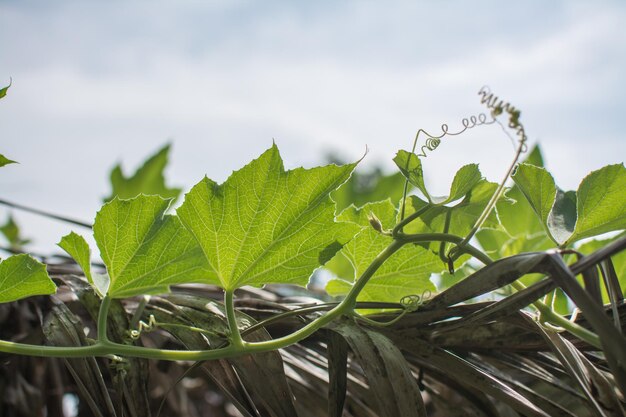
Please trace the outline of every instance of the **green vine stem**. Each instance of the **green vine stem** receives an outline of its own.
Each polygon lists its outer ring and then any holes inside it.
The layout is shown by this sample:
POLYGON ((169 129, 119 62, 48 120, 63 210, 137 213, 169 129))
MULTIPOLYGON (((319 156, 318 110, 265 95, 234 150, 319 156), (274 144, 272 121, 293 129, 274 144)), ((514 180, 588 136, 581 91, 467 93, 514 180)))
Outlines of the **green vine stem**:
MULTIPOLYGON (((309 336, 338 317, 354 310, 356 299, 359 293, 369 280, 385 261, 406 243, 395 239, 388 247, 381 252, 364 272, 344 300, 326 314, 311 322, 297 331, 287 336, 269 341, 252 343, 244 342, 239 346, 233 343, 224 348, 209 350, 170 350, 149 348, 112 342, 105 339, 99 340, 94 345, 81 347, 61 347, 41 346, 17 343, 0 340, 0 351, 15 354, 44 357, 81 357, 114 355, 173 361, 200 361, 226 358, 281 349, 298 342, 309 336)), ((109 299, 105 297, 108 301, 103 300, 98 319, 98 335, 101 336, 100 325, 106 321, 109 299)), ((232 298, 232 291, 230 296, 225 295, 225 301, 232 298)), ((106 323, 104 328, 106 332, 106 323)))
MULTIPOLYGON (((250 343, 242 340, 236 322, 232 291, 225 291, 225 301, 229 326, 231 330, 231 344, 223 348, 208 350, 168 350, 121 344, 109 341, 106 335, 108 309, 111 301, 109 297, 103 298, 98 317, 98 340, 94 345, 78 347, 61 347, 41 346, 17 343, 0 340, 0 352, 45 357, 80 357, 118 355, 163 360, 200 361, 225 358, 280 349, 301 341, 338 317, 353 312, 356 306, 356 298, 377 270, 397 251, 406 244, 411 243, 439 241, 458 244, 464 240, 459 236, 442 233, 414 234, 414 235, 400 233, 374 260, 358 279, 344 300, 325 314, 291 334, 280 338, 267 341, 250 343), (237 334, 241 343, 234 342, 237 334)), ((542 315, 542 319, 565 329, 593 346, 600 347, 598 336, 552 311, 552 309, 539 301, 535 301, 534 305, 542 315)), ((494 262, 487 254, 469 244, 458 249, 473 256, 486 265, 494 262)), ((511 284, 518 290, 523 289, 523 285, 518 282, 511 284)))
POLYGON ((109 341, 107 333, 107 325, 108 313, 110 306, 111 300, 109 296, 105 295, 102 299, 98 315, 97 324, 97 341, 100 343, 106 343, 109 341))
POLYGON ((225 290, 224 298, 224 302, 226 313, 228 326, 230 335, 230 339, 232 346, 238 348, 242 348, 245 342, 243 341, 238 325, 234 305, 234 290, 225 290))

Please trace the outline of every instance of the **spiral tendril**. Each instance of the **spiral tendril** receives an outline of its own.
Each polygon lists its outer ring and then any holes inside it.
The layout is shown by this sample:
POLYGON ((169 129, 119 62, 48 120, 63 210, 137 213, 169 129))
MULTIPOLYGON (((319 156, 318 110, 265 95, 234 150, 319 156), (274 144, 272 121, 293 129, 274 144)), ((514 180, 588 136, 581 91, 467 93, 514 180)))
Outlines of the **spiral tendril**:
POLYGON ((139 321, 137 330, 130 330, 129 333, 131 339, 136 340, 141 336, 142 332, 146 332, 148 333, 154 331, 157 326, 156 318, 151 314, 147 323, 142 320, 139 321))
POLYGON ((421 295, 415 294, 405 296, 401 298, 400 303, 403 307, 405 311, 409 312, 413 312, 417 310, 422 304, 430 299, 433 293, 427 288, 421 295))
POLYGON ((510 137, 504 126, 496 118, 503 113, 507 113, 509 117, 508 124, 508 128, 512 129, 518 138, 518 143, 522 153, 527 152, 527 136, 523 125, 520 121, 521 111, 513 106, 510 102, 506 102, 493 94, 488 86, 483 86, 478 93, 481 103, 491 110, 491 114, 495 122, 501 125, 506 134, 510 137))
POLYGON ((477 115, 473 115, 469 117, 463 118, 461 122, 462 128, 455 132, 451 132, 447 123, 442 124, 440 128, 442 134, 436 135, 432 135, 423 129, 419 129, 415 138, 415 144, 419 141, 420 135, 424 134, 425 138, 424 145, 420 147, 420 153, 416 156, 427 157, 427 151, 434 151, 441 143, 441 139, 447 136, 457 136, 462 134, 466 131, 475 127, 492 124, 497 121, 493 114, 490 120, 484 112, 477 115))

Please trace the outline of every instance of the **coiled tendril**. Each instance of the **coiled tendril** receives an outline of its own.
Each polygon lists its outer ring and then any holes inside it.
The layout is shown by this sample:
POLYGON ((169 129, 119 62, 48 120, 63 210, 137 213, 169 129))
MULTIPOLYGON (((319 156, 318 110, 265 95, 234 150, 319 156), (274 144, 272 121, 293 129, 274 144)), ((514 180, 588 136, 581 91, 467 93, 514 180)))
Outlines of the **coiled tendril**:
POLYGON ((408 313, 418 310, 420 306, 432 296, 432 292, 427 288, 421 295, 415 294, 405 296, 401 298, 400 303, 403 311, 394 318, 385 322, 380 322, 361 315, 354 311, 351 313, 355 318, 371 326, 380 327, 384 327, 392 325, 396 323, 404 317, 408 313))
POLYGON ((416 294, 408 295, 401 298, 400 303, 404 309, 405 312, 413 312, 417 310, 423 304, 431 298, 432 292, 428 289, 424 290, 421 295, 416 294))
POLYGON ((450 132, 448 124, 442 124, 440 128, 442 134, 436 135, 432 135, 423 129, 419 129, 416 135, 414 143, 414 149, 422 133, 426 138, 424 144, 420 149, 420 153, 416 156, 427 157, 426 151, 434 151, 441 143, 441 139, 446 136, 455 136, 460 135, 469 129, 479 126, 492 124, 496 122, 495 116, 492 113, 492 118, 489 120, 487 115, 482 113, 465 118, 461 120, 462 128, 455 132, 450 132))
POLYGON ((499 123, 507 135, 509 135, 505 128, 497 119, 498 116, 505 112, 509 115, 508 128, 514 130, 517 137, 521 152, 523 153, 527 151, 527 136, 523 125, 520 121, 521 111, 516 108, 509 102, 505 102, 493 94, 488 86, 484 86, 479 90, 478 95, 481 96, 480 102, 491 110, 491 114, 495 122, 499 123))

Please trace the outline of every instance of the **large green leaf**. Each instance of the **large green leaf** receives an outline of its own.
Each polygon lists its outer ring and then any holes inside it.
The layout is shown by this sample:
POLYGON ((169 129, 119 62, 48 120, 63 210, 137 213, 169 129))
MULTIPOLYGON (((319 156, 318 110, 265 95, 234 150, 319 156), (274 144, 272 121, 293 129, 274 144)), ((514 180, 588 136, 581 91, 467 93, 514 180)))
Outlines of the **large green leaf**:
POLYGON ((56 293, 56 287, 48 275, 45 265, 39 262, 27 254, 20 254, 8 258, 0 262, 0 303, 4 303, 13 301, 36 295, 44 295, 56 293))
POLYGON ((18 162, 9 159, 4 156, 5 155, 0 154, 0 167, 2 167, 6 165, 12 164, 18 162))
POLYGON ((567 243, 608 232, 626 228, 626 169, 622 163, 604 167, 591 173, 583 179, 576 192, 578 214, 575 229, 572 235, 567 243))
POLYGON ((158 196, 142 195, 131 200, 116 199, 104 205, 97 214, 94 225, 94 236, 107 270, 110 280, 108 295, 115 298, 127 297, 142 294, 150 294, 166 292, 172 284, 197 282, 216 283, 216 274, 208 268, 201 250, 191 235, 182 225, 177 217, 164 214, 171 202, 158 196))
POLYGON ((185 197, 184 203, 178 210, 178 215, 185 226, 195 237, 199 243, 218 283, 225 289, 230 290, 246 285, 260 286, 269 283, 287 283, 305 285, 314 269, 325 263, 358 231, 358 227, 349 223, 336 223, 334 217, 335 208, 329 194, 347 180, 356 164, 340 166, 332 165, 310 169, 300 168, 285 172, 278 148, 274 145, 257 159, 238 171, 233 173, 224 184, 219 185, 207 178, 199 182, 185 197))
MULTIPOLYGON (((370 217, 375 216, 385 229, 395 226, 397 214, 396 209, 390 201, 367 204, 360 209, 351 207, 342 212, 338 220, 354 222, 364 229, 341 249, 325 266, 339 277, 327 283, 326 290, 332 295, 344 295, 349 291, 354 283, 382 250, 386 248, 392 241, 391 237, 380 233, 370 226, 370 217)), ((406 295, 420 295, 425 291, 434 291, 435 287, 429 279, 432 272, 439 272, 444 264, 431 251, 421 246, 407 244, 386 261, 377 271, 359 295, 358 301, 384 301, 397 302, 406 295)))
POLYGON ((180 194, 181 188, 170 188, 166 186, 163 172, 167 164, 170 146, 168 143, 156 153, 147 159, 144 163, 132 176, 127 177, 123 174, 120 164, 116 165, 111 172, 110 178, 112 189, 112 194, 104 201, 110 201, 116 196, 122 199, 127 199, 135 197, 140 194, 154 195, 158 195, 164 198, 177 198, 180 194))
POLYGON ((482 176, 477 164, 469 164, 462 167, 456 173, 451 186, 449 195, 440 197, 432 196, 428 191, 425 185, 424 180, 423 169, 419 157, 413 153, 401 150, 396 155, 394 161, 402 173, 409 181, 413 185, 420 189, 431 204, 444 205, 462 198, 481 180, 482 176))

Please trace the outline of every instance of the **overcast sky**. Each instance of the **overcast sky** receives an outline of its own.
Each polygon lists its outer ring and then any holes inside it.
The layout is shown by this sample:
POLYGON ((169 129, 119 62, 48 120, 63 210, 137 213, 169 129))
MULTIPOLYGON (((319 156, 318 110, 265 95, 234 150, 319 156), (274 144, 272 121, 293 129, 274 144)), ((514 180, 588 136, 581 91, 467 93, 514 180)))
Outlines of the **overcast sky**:
MULTIPOLYGON (((622 125, 626 115, 626 3, 561 1, 489 2, 444 1, 410 2, 317 1, 313 2, 251 1, 193 2, 154 1, 136 2, 0 1, 0 87, 14 81, 6 98, 0 101, 0 152, 21 163, 1 169, 0 197, 91 221, 108 189, 108 172, 115 162, 122 161, 127 171, 169 140, 173 143, 168 182, 188 189, 206 174, 219 182, 277 141, 287 167, 319 165, 330 150, 348 160, 360 159, 367 146, 370 150, 360 170, 379 164, 392 169, 391 158, 400 147, 408 149, 418 128, 436 132, 442 122, 457 127, 462 117, 482 112, 476 92, 484 85, 522 110, 522 121, 532 142, 541 141, 548 165, 563 189, 575 189, 585 174, 606 164, 623 162, 626 149, 622 125)), ((513 153, 511 142, 496 127, 484 127, 466 135, 446 140, 426 161, 426 178, 442 195, 458 166, 477 160, 487 178, 497 181, 513 153)), ((70 227, 14 213, 40 248, 50 248, 70 227)), ((8 213, 0 208, 0 223, 8 213)))

